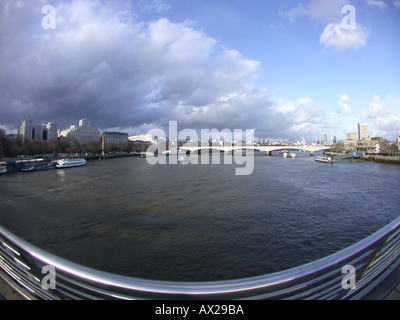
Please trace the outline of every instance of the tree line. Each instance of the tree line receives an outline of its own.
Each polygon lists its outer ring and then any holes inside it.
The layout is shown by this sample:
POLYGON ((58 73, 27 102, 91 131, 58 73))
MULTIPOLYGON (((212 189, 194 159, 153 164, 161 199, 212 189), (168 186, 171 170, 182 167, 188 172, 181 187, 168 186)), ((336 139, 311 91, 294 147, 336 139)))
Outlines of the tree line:
MULTIPOLYGON (((72 138, 67 138, 61 137, 56 140, 45 141, 41 140, 33 140, 24 142, 21 136, 9 135, 8 137, 3 130, 0 130, 0 158, 14 158, 20 155, 50 154, 69 153, 85 153, 100 154, 102 150, 100 138, 98 141, 91 140, 82 145, 78 143, 76 139, 72 138)), ((148 148, 146 145, 139 142, 133 142, 128 140, 125 144, 106 143, 105 148, 105 152, 119 152, 144 151, 148 148)))

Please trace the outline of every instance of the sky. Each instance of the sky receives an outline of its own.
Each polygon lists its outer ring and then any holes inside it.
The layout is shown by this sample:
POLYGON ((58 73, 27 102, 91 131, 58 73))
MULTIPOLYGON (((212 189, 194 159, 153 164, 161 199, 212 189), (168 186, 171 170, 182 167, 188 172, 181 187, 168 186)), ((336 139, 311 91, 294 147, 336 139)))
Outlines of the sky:
POLYGON ((343 140, 348 132, 356 132, 358 122, 367 122, 370 136, 380 136, 395 141, 400 124, 400 0, 305 0, 301 1, 207 0, 139 0, 135 1, 67 0, 1 0, 0 5, 0 126, 8 133, 15 133, 23 120, 30 118, 35 123, 57 122, 60 129, 67 129, 85 117, 101 130, 127 131, 130 135, 145 133, 154 128, 168 129, 169 121, 178 121, 178 129, 255 129, 255 137, 308 141, 323 140, 325 133, 330 143, 334 136, 343 140))

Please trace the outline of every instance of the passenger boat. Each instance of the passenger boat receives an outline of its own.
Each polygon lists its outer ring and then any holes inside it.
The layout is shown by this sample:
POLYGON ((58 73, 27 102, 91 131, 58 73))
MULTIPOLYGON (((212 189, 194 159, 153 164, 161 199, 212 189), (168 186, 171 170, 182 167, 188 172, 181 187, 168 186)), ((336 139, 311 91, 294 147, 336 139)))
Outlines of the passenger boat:
POLYGON ((171 150, 166 150, 161 153, 164 155, 185 155, 186 153, 187 152, 183 150, 179 150, 173 149, 171 150))
POLYGON ((16 172, 19 170, 18 168, 15 160, 5 160, 0 162, 0 174, 6 174, 16 172))
POLYGON ((315 159, 315 161, 326 163, 333 163, 336 161, 332 158, 334 157, 328 156, 317 156, 315 159))
POLYGON ((0 174, 4 174, 7 173, 7 167, 5 162, 1 162, 0 165, 0 174))
POLYGON ((283 155, 284 158, 288 158, 288 157, 292 158, 296 158, 297 154, 296 156, 296 153, 292 153, 284 152, 283 155))
POLYGON ((31 164, 27 164, 29 165, 24 165, 20 170, 24 172, 28 172, 36 170, 35 169, 35 167, 31 164))
POLYGON ((76 158, 72 159, 70 158, 68 159, 62 159, 58 160, 56 164, 56 168, 64 168, 73 167, 82 166, 86 165, 86 160, 82 158, 76 158))
POLYGON ((52 162, 46 162, 42 163, 26 164, 20 169, 20 170, 24 172, 27 172, 39 170, 46 170, 54 168, 54 166, 52 162))

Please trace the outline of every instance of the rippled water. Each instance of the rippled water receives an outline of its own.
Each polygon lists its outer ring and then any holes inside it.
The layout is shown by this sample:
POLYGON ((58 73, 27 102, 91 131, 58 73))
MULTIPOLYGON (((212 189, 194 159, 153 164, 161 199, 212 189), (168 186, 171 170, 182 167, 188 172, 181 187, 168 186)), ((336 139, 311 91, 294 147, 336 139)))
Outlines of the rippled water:
POLYGON ((137 277, 168 280, 218 280, 246 277, 268 273, 300 265, 331 254, 368 236, 399 216, 400 166, 369 162, 343 161, 332 165, 315 162, 313 157, 299 155, 296 159, 285 159, 279 156, 266 157, 260 154, 255 157, 254 174, 247 176, 235 176, 235 165, 149 165, 146 160, 134 157, 90 162, 85 167, 15 174, 0 177, 0 223, 6 228, 36 245, 64 258, 101 270, 137 277))

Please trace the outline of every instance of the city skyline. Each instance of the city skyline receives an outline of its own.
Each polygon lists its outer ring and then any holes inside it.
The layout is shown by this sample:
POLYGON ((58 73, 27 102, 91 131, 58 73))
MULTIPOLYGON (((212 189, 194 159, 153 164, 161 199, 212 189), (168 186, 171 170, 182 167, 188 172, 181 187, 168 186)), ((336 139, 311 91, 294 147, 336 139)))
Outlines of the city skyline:
POLYGON ((151 128, 166 128, 169 121, 178 121, 180 128, 255 129, 255 136, 263 138, 286 138, 292 142, 305 137, 306 141, 323 140, 326 134, 329 141, 345 139, 347 133, 358 131, 357 123, 367 123, 371 136, 382 136, 394 142, 400 123, 400 63, 397 58, 400 46, 396 36, 400 26, 400 1, 385 1, 309 0, 296 3, 289 1, 272 2, 208 1, 195 2, 154 0, 126 2, 120 1, 53 1, 56 15, 54 28, 47 29, 41 24, 46 15, 41 12, 47 1, 25 1, 18 5, 13 1, 5 1, 0 5, 1 21, 0 82, 0 127, 12 133, 28 115, 35 123, 47 118, 57 122, 60 128, 67 128, 78 119, 87 118, 103 131, 124 131, 131 135, 148 132, 151 128), (343 21, 351 22, 356 19, 354 29, 343 28, 343 21), (349 4, 350 11, 343 10, 349 4))
MULTIPOLYGON (((137 141, 147 141, 154 142, 156 136, 149 132, 131 136, 127 132, 101 131, 95 126, 92 127, 90 120, 83 118, 78 121, 78 125, 72 125, 66 130, 57 129, 57 123, 53 121, 46 124, 39 124, 35 123, 30 119, 23 120, 18 130, 17 134, 21 136, 24 142, 32 140, 51 140, 59 138, 73 138, 81 145, 91 140, 99 140, 104 135, 110 141, 120 141, 124 140, 137 141)), ((388 141, 382 137, 370 137, 367 123, 358 123, 358 132, 346 132, 346 138, 338 141, 336 136, 332 137, 332 142, 328 141, 327 134, 324 135, 323 141, 318 139, 312 141, 306 141, 304 137, 300 140, 291 141, 286 138, 277 138, 253 136, 252 143, 263 145, 279 144, 296 145, 333 145, 340 143, 346 145, 353 144, 357 141, 364 143, 366 140, 371 141, 388 141)), ((209 130, 204 131, 209 133, 214 137, 213 141, 226 141, 234 143, 237 139, 226 140, 224 134, 227 129, 221 131, 213 129, 209 130)), ((168 134, 164 132, 165 138, 170 141, 175 140, 186 140, 190 137, 179 139, 176 137, 172 139, 167 135, 171 133, 169 129, 168 134)), ((197 137, 201 136, 203 132, 197 132, 197 137)), ((400 140, 397 139, 393 142, 398 144, 400 140)), ((203 139, 196 139, 200 142, 203 139)), ((189 140, 194 141, 190 138, 189 140)))

